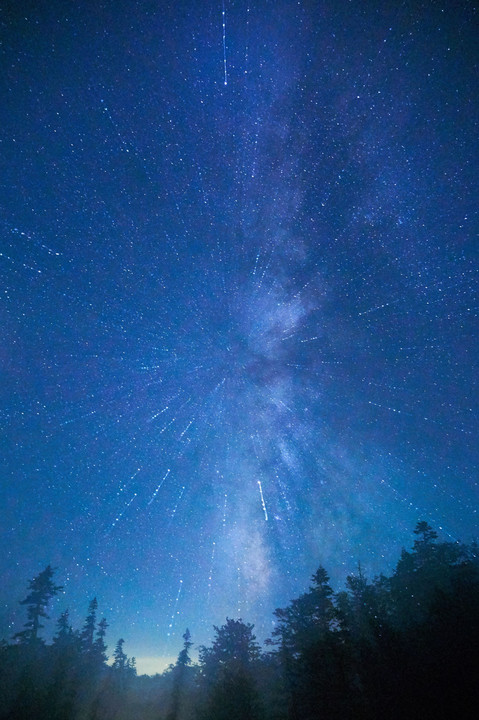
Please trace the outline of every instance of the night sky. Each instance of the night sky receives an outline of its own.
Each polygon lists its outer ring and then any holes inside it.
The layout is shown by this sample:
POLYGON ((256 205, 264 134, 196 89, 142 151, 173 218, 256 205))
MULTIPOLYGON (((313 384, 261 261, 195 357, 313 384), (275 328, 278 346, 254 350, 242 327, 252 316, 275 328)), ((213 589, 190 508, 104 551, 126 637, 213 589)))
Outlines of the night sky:
POLYGON ((196 644, 208 642, 227 616, 253 622, 260 640, 272 631, 272 611, 305 590, 321 562, 338 590, 359 561, 369 577, 392 568, 419 518, 429 521, 444 539, 472 540, 478 529, 477 317, 478 24, 473 2, 223 1, 15 1, 0 9, 0 278, 1 557, 0 636, 9 637, 27 621, 22 600, 29 581, 50 562, 66 592, 53 603, 51 624, 69 606, 74 627, 81 626, 93 595, 110 624, 107 637, 110 651, 120 635, 142 671, 177 654, 186 626, 196 644))

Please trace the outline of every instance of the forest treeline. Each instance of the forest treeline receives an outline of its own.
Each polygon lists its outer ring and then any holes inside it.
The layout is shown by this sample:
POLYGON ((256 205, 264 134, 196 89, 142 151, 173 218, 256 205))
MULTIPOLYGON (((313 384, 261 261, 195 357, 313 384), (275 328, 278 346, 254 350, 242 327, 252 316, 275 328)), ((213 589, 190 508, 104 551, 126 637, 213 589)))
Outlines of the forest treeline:
POLYGON ((92 600, 82 629, 73 630, 66 611, 59 617, 51 644, 42 639, 43 621, 47 619, 50 600, 63 589, 54 583, 54 570, 49 566, 29 583, 28 594, 21 602, 26 608, 27 623, 10 641, 2 641, 0 649, 0 717, 10 720, 288 720, 463 719, 479 717, 479 548, 475 542, 470 545, 438 541, 437 534, 425 521, 417 523, 412 550, 403 550, 393 573, 368 580, 360 569, 347 578, 345 590, 335 593, 323 566, 312 576, 310 588, 284 608, 275 610, 275 630, 262 648, 256 641, 252 624, 228 618, 223 626, 215 627, 212 645, 199 647, 197 663, 191 660, 192 637, 187 629, 177 662, 160 676, 137 676, 134 658, 126 657, 123 638, 117 642, 111 658, 107 658, 106 619, 98 619, 97 599, 92 600))

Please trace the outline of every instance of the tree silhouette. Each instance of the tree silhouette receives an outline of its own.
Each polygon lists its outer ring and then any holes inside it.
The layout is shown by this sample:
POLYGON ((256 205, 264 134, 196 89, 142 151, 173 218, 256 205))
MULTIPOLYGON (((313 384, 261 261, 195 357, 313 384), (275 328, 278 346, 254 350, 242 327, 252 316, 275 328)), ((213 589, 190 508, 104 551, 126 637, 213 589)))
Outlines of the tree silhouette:
POLYGON ((252 720, 260 717, 259 699, 254 676, 261 657, 260 648, 253 633, 253 625, 244 623, 241 619, 235 620, 227 618, 226 624, 220 627, 214 626, 215 637, 210 648, 202 646, 199 651, 199 656, 203 682, 206 687, 206 697, 202 717, 208 720, 241 720, 245 718, 252 720))
POLYGON ((28 620, 25 624, 25 630, 15 634, 13 639, 17 639, 20 643, 33 644, 40 640, 38 636, 40 630, 44 627, 40 622, 40 618, 49 619, 49 616, 46 611, 50 600, 62 590, 63 586, 55 585, 53 581, 53 576, 55 571, 49 564, 45 569, 29 582, 29 588, 30 592, 24 600, 20 601, 20 605, 27 605, 27 612, 28 620))
POLYGON ((106 651, 107 647, 104 640, 106 635, 106 631, 108 624, 105 618, 102 618, 99 623, 93 647, 93 652, 95 659, 97 663, 102 664, 106 663, 107 659, 106 651))
POLYGON ((127 656, 123 650, 124 640, 123 638, 120 638, 117 643, 113 655, 114 661, 112 665, 113 669, 121 672, 127 670, 127 656))
POLYGON ((191 635, 188 628, 183 635, 184 642, 183 647, 178 656, 177 661, 172 670, 173 676, 173 685, 170 711, 167 717, 170 720, 177 720, 180 716, 180 712, 186 681, 186 674, 191 664, 191 660, 189 652, 193 644, 191 640, 191 635))
POLYGON ((214 628, 212 646, 199 648, 199 666, 191 664, 191 634, 186 629, 176 663, 164 675, 136 677, 135 660, 126 656, 123 638, 116 645, 111 668, 106 663, 106 619, 97 622, 97 601, 92 599, 81 632, 72 630, 67 609, 59 616, 51 645, 40 639, 41 620, 47 616, 48 601, 62 589, 54 584, 50 566, 30 582, 28 596, 21 602, 28 606, 28 622, 13 644, 0 641, 0 717, 12 720, 130 720, 135 717, 144 720, 277 720, 361 720, 419 718, 475 718, 479 716, 479 550, 476 541, 467 547, 457 542, 441 542, 427 522, 417 523, 410 550, 403 549, 393 573, 368 580, 361 568, 347 578, 344 590, 334 595, 326 570, 319 566, 306 592, 275 612, 276 624, 268 653, 261 653, 250 624, 228 618, 223 626, 214 628))
POLYGON ((98 607, 98 603, 96 597, 89 603, 88 613, 80 636, 81 640, 82 651, 86 654, 92 653, 94 648, 94 637, 96 626, 96 612, 98 607))
POLYGON ((69 611, 67 608, 60 616, 57 622, 57 632, 53 638, 53 645, 63 648, 70 644, 74 635, 72 627, 69 621, 69 611))
POLYGON ((418 536, 414 543, 414 549, 417 550, 422 546, 429 545, 437 539, 438 535, 426 521, 419 521, 416 526, 414 530, 414 534, 418 536))
POLYGON ((278 622, 273 633, 273 643, 280 644, 283 653, 287 653, 293 658, 298 657, 302 650, 323 634, 329 630, 334 619, 333 591, 329 584, 329 577, 325 569, 321 565, 312 577, 312 583, 308 592, 295 599, 284 609, 278 608, 273 612, 278 622))
POLYGON ((183 635, 184 645, 178 656, 177 662, 177 666, 181 667, 185 667, 191 665, 191 659, 189 655, 189 651, 193 644, 191 640, 191 634, 188 627, 183 635))

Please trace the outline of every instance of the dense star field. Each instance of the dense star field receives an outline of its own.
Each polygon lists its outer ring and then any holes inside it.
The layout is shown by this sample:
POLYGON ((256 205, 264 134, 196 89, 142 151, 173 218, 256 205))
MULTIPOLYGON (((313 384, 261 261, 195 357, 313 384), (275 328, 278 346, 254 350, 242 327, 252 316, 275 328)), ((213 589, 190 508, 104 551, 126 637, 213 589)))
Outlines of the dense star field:
POLYGON ((195 643, 207 642, 227 616, 254 622, 260 640, 272 631, 272 611, 303 591, 320 562, 339 586, 359 562, 370 577, 391 567, 418 519, 426 519, 446 539, 470 541, 477 532, 477 131, 477 15, 472 3, 297 2, 293 1, 71 2, 7 2, 1 10, 0 200, 2 496, 0 635, 10 637, 27 619, 19 604, 29 580, 51 562, 65 591, 52 606, 52 621, 68 606, 75 625, 81 624, 93 595, 109 623, 108 646, 124 636, 128 655, 137 655, 139 671, 154 668, 145 658, 175 656, 187 626, 195 643))

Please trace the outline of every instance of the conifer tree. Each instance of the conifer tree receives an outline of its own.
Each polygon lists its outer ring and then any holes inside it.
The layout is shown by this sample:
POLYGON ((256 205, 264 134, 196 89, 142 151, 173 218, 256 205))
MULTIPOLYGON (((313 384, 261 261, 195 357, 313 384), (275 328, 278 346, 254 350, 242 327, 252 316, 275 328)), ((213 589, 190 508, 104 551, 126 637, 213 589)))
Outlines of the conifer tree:
POLYGON ((99 623, 93 648, 94 654, 97 661, 101 664, 106 663, 107 659, 106 651, 107 647, 105 643, 106 630, 108 626, 108 624, 105 618, 102 618, 99 623))
POLYGON ((184 643, 183 648, 180 652, 178 656, 177 662, 177 666, 185 667, 191 664, 191 660, 189 655, 189 651, 193 644, 191 640, 191 634, 188 627, 183 635, 184 643))
POLYGON ((132 658, 127 658, 126 665, 126 669, 129 677, 134 677, 137 675, 136 662, 136 658, 134 657, 130 657, 132 658))
POLYGON ((421 547, 432 544, 436 540, 438 536, 431 526, 425 521, 419 521, 414 530, 414 534, 419 537, 414 543, 414 549, 416 550, 421 547))
POLYGON ((234 717, 254 720, 260 716, 259 699, 254 672, 260 660, 260 649, 253 632, 254 626, 241 620, 234 620, 227 618, 226 624, 219 628, 214 626, 216 635, 211 648, 201 647, 199 653, 203 684, 207 696, 201 717, 207 720, 229 720, 234 717))
POLYGON ((20 643, 33 644, 40 640, 38 636, 40 631, 44 626, 40 623, 41 618, 48 619, 47 608, 50 600, 62 590, 63 586, 55 585, 53 581, 54 570, 49 564, 45 569, 29 582, 29 588, 30 592, 24 600, 20 601, 20 605, 27 605, 27 612, 28 620, 25 624, 25 630, 15 634, 13 639, 17 639, 20 643))
POLYGON ((74 641, 77 637, 73 631, 72 627, 69 620, 69 611, 67 608, 60 616, 57 622, 57 631, 53 638, 53 646, 59 648, 57 649, 62 650, 72 645, 74 641))
POLYGON ((300 652, 315 639, 329 631, 334 618, 333 590, 329 584, 329 575, 321 565, 312 577, 312 583, 308 592, 295 599, 284 609, 279 608, 274 611, 278 624, 272 634, 274 639, 272 642, 281 645, 283 652, 287 652, 292 657, 297 657, 300 652))
POLYGON ((98 603, 96 597, 89 603, 88 613, 80 637, 81 639, 82 651, 88 654, 92 652, 94 648, 94 635, 96 627, 96 612, 98 607, 98 603))
POLYGON ((173 668, 173 686, 170 712, 167 716, 168 720, 175 720, 179 717, 181 701, 185 682, 185 674, 188 668, 191 664, 189 653, 191 646, 192 648, 191 635, 188 627, 183 635, 184 643, 183 647, 178 656, 176 664, 173 668))
POLYGON ((123 638, 120 638, 117 643, 113 654, 114 660, 112 667, 116 670, 120 671, 124 671, 127 667, 127 656, 123 650, 124 640, 123 638))

